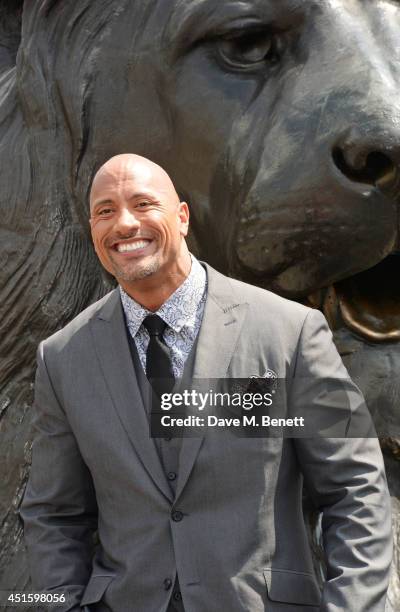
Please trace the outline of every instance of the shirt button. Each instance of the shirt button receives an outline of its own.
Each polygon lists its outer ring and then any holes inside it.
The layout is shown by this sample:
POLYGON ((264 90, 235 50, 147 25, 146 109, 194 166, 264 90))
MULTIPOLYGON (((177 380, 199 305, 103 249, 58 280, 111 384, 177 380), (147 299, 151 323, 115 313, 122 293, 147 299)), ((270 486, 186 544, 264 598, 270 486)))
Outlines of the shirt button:
POLYGON ((163 583, 164 587, 165 590, 169 590, 172 586, 172 580, 170 578, 166 578, 163 583))
POLYGON ((169 481, 173 481, 177 478, 177 474, 176 473, 171 471, 167 475, 167 477, 169 481))
POLYGON ((182 598, 181 593, 180 591, 175 591, 173 595, 173 599, 176 601, 181 601, 182 598))
POLYGON ((183 518, 183 514, 182 512, 178 510, 174 510, 171 514, 171 517, 174 522, 180 522, 183 518))

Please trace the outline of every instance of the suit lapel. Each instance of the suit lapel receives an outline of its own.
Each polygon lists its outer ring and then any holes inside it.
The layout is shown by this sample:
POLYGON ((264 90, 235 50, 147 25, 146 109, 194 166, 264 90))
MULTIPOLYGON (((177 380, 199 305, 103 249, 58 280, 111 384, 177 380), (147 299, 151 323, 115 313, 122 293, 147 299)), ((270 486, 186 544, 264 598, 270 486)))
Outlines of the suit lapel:
POLYGON ((172 502, 171 491, 162 468, 154 442, 150 437, 148 421, 134 370, 126 333, 126 328, 118 288, 111 294, 110 298, 91 321, 92 334, 101 369, 111 395, 114 407, 127 434, 134 446, 144 466, 147 470, 155 483, 168 499, 172 502))
MULTIPOLYGON (((225 378, 241 331, 247 310, 248 304, 236 299, 229 279, 206 264, 202 264, 206 267, 207 275, 207 298, 202 322, 199 334, 193 373, 193 379, 210 379, 225 378)), ((178 481, 177 485, 176 498, 180 495, 190 475, 198 453, 204 440, 204 436, 196 438, 183 438, 182 443, 178 481)))

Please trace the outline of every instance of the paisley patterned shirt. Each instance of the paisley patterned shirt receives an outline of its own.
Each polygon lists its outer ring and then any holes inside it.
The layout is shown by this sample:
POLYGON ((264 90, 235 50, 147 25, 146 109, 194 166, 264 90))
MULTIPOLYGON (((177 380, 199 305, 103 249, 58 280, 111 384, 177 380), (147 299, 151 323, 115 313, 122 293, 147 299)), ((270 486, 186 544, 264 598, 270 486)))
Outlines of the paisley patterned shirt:
POLYGON ((185 280, 159 309, 156 313, 152 313, 134 300, 120 287, 121 300, 130 334, 134 339, 142 366, 146 371, 146 353, 149 341, 149 334, 142 324, 145 317, 150 314, 158 314, 167 325, 164 335, 164 339, 171 352, 172 366, 175 378, 182 377, 185 362, 190 352, 199 331, 206 301, 206 271, 192 254, 192 264, 190 273, 185 280))

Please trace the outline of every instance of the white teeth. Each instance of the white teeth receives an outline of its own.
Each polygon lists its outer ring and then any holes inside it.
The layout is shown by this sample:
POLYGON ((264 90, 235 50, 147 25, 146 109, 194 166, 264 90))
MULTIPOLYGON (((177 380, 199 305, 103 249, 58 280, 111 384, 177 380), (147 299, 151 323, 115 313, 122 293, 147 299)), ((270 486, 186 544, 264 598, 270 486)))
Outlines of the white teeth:
POLYGON ((117 248, 118 252, 127 252, 134 251, 139 249, 144 248, 148 245, 150 241, 148 240, 143 240, 139 241, 136 241, 132 243, 121 243, 117 245, 117 248))

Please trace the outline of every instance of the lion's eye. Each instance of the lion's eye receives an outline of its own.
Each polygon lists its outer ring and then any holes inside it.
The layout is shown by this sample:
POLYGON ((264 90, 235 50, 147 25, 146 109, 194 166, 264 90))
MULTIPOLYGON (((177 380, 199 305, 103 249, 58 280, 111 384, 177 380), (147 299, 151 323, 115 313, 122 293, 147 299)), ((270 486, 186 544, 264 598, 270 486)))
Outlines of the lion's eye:
POLYGON ((221 40, 218 42, 218 49, 221 59, 231 66, 237 68, 256 68, 265 62, 276 58, 276 44, 273 36, 263 32, 258 32, 221 40))

